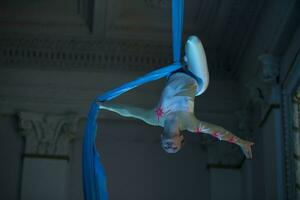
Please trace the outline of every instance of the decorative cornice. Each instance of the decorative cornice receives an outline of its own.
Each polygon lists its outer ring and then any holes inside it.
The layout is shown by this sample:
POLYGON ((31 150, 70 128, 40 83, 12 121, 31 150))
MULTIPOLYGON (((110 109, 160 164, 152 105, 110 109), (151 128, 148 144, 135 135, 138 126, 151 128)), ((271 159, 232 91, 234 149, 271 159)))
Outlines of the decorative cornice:
MULTIPOLYGON (((102 72, 106 71, 123 72, 141 72, 146 73, 160 67, 168 65, 172 63, 172 48, 170 44, 152 41, 130 40, 103 40, 95 38, 77 37, 38 36, 34 35, 15 34, 10 35, 4 35, 0 36, 0 63, 3 69, 31 69, 49 71, 49 70, 62 71, 81 71, 102 72)), ((208 49, 208 60, 210 64, 209 68, 211 78, 222 79, 228 79, 231 75, 229 71, 225 69, 226 66, 220 64, 214 56, 214 49, 208 49)))
POLYGON ((69 155, 69 142, 74 138, 77 131, 77 124, 79 120, 79 116, 71 114, 69 115, 48 115, 39 113, 21 112, 18 114, 19 118, 19 132, 24 136, 26 140, 25 149, 25 154, 48 155, 54 156, 63 155, 69 155))
POLYGON ((0 39, 0 63, 4 66, 14 66, 43 69, 57 69, 62 70, 66 69, 103 70, 108 69, 119 70, 148 70, 163 66, 172 62, 171 49, 169 45, 152 42, 134 41, 122 40, 114 41, 68 37, 44 37, 12 35, 14 36, 2 36, 0 39))

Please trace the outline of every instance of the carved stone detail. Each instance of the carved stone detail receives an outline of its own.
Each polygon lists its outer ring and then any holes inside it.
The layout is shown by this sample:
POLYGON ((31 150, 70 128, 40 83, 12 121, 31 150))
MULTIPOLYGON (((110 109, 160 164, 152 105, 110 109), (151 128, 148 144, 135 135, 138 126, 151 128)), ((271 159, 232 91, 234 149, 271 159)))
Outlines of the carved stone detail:
POLYGON ((255 77, 247 83, 245 85, 248 90, 248 101, 245 105, 245 108, 253 107, 257 107, 261 114, 261 118, 263 118, 267 111, 268 107, 272 104, 276 104, 279 99, 280 99, 278 90, 277 78, 279 74, 279 60, 273 56, 268 54, 265 54, 258 57, 261 62, 261 67, 255 77))
POLYGON ((283 127, 284 149, 284 173, 285 177, 284 183, 286 194, 286 200, 292 200, 296 199, 296 195, 299 195, 300 198, 299 184, 297 187, 295 178, 296 176, 294 149, 293 126, 295 125, 297 128, 297 125, 292 122, 296 119, 294 114, 294 119, 290 112, 293 111, 293 103, 297 102, 299 95, 297 91, 300 87, 299 78, 300 80, 300 56, 298 51, 295 59, 292 64, 285 80, 282 84, 282 111, 283 127), (296 94, 294 93, 296 90, 296 94), (293 102, 290 101, 293 100, 293 102))
POLYGON ((69 114, 71 115, 49 115, 37 113, 24 112, 20 112, 18 116, 19 116, 19 123, 20 133, 24 136, 26 141, 25 146, 25 153, 28 154, 51 155, 68 155, 69 151, 69 143, 75 136, 77 129, 77 125, 79 118, 77 115, 69 114))
POLYGON ((0 39, 0 63, 5 66, 26 67, 42 69, 39 66, 43 66, 44 70, 48 68, 64 70, 68 69, 101 70, 109 69, 120 70, 147 70, 152 69, 172 63, 171 46, 169 45, 152 42, 140 42, 124 40, 114 41, 78 38, 44 37, 14 35, 12 36, 2 36, 0 39))
POLYGON ((295 164, 295 169, 296 195, 297 199, 300 199, 300 195, 299 197, 300 191, 300 97, 300 92, 299 88, 298 88, 293 95, 293 128, 292 135, 294 145, 293 148, 293 156, 295 164))
POLYGON ((277 77, 278 77, 279 73, 279 59, 269 54, 263 54, 258 57, 259 61, 262 63, 261 68, 261 75, 260 79, 264 82, 275 82, 277 77))

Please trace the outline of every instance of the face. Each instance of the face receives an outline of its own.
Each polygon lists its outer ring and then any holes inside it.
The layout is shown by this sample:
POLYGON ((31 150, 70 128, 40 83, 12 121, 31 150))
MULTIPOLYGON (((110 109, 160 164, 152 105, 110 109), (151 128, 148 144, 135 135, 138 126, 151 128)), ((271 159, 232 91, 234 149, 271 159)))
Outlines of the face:
POLYGON ((183 135, 179 133, 180 134, 176 134, 170 137, 167 137, 166 134, 162 135, 161 136, 161 145, 164 150, 168 153, 175 153, 179 151, 182 147, 184 143, 184 139, 183 135))

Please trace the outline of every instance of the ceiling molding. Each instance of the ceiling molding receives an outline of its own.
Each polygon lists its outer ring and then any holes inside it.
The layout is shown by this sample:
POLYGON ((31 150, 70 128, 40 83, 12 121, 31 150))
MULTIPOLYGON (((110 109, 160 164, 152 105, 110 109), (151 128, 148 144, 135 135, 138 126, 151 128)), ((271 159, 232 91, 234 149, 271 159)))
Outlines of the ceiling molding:
MULTIPOLYGON (((104 40, 93 38, 75 37, 42 36, 23 34, 11 34, 0 36, 0 63, 3 68, 14 68, 44 70, 59 70, 64 71, 68 70, 77 71, 108 71, 147 72, 172 63, 172 46, 158 42, 143 41, 137 40, 104 40)), ((206 49, 206 52, 209 65, 210 76, 214 79, 225 79, 230 78, 230 74, 218 59, 218 55, 212 49, 206 49)))
POLYGON ((146 71, 172 63, 171 47, 166 45, 162 45, 158 43, 142 42, 124 40, 114 41, 92 39, 74 38, 45 37, 17 36, 0 37, 0 63, 5 67, 20 67, 29 66, 34 69, 61 70, 71 69, 74 70, 103 70, 107 69, 120 70, 146 71))

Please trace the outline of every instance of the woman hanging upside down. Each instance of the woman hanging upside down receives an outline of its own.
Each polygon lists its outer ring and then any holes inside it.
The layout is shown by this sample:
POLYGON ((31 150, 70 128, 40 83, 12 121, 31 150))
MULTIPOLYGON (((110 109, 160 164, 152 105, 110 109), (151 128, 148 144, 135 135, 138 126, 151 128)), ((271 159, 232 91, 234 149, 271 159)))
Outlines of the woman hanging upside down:
POLYGON ((180 131, 187 130, 196 133, 204 133, 209 134, 215 138, 239 145, 248 160, 252 157, 251 147, 254 143, 241 139, 222 127, 199 120, 194 116, 194 101, 195 97, 203 93, 208 86, 209 78, 205 53, 202 45, 199 39, 195 36, 191 36, 187 41, 185 48, 185 61, 187 65, 179 70, 174 72, 169 76, 168 81, 161 95, 160 101, 154 109, 148 110, 140 108, 106 102, 99 102, 100 108, 118 113, 122 116, 136 118, 141 120, 148 124, 155 126, 160 126, 164 128, 163 134, 161 136, 161 147, 168 153, 175 153, 180 150, 184 142, 184 138, 180 131))

